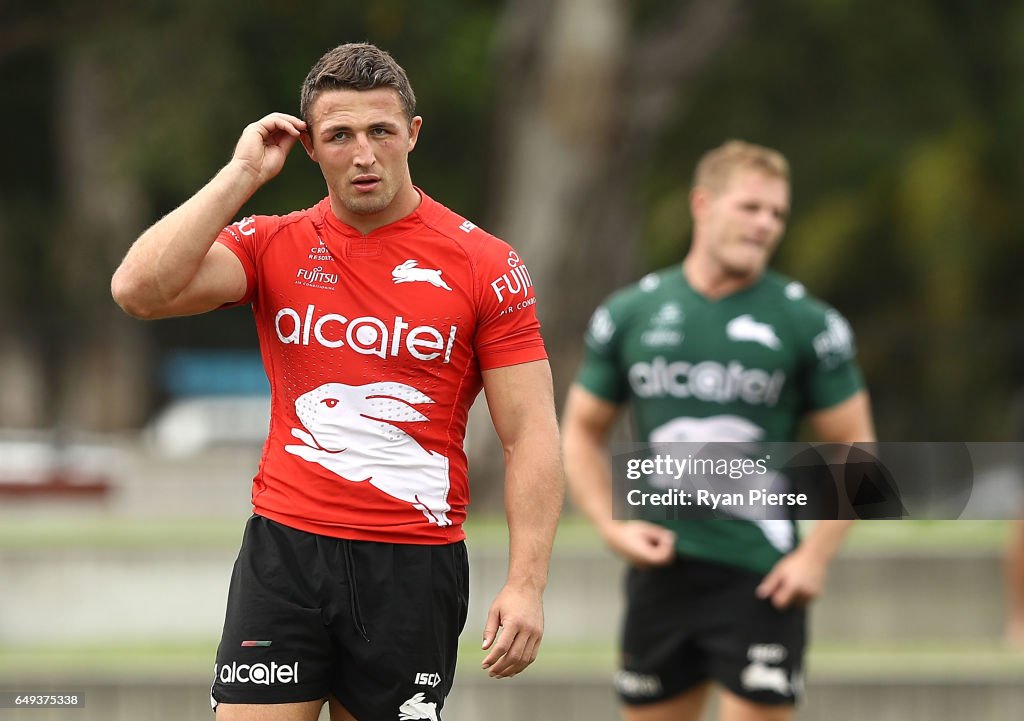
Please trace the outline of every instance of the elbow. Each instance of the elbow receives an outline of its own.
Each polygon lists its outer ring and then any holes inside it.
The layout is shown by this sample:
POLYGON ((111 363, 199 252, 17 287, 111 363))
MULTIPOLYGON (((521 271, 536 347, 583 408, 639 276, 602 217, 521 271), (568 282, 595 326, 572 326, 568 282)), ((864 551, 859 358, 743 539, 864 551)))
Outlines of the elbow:
POLYGON ((116 304, 128 315, 141 320, 148 320, 157 317, 156 311, 152 304, 146 303, 141 286, 138 282, 128 276, 119 269, 111 279, 111 295, 116 304))

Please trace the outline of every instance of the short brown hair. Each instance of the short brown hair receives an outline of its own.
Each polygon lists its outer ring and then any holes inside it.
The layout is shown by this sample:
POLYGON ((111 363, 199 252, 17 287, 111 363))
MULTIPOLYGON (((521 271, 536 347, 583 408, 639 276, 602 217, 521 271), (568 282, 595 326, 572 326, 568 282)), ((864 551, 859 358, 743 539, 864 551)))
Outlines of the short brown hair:
POLYGON ((310 70, 302 85, 300 100, 300 112, 304 121, 310 123, 309 112, 320 91, 334 89, 370 90, 380 88, 393 88, 399 96, 407 119, 410 123, 415 114, 415 96, 405 72, 389 53, 371 44, 363 43, 349 43, 337 47, 324 54, 310 70))
POLYGON ((788 182, 790 178, 789 164, 785 157, 776 150, 738 140, 730 140, 705 153, 697 164, 693 180, 694 187, 701 187, 716 193, 723 189, 734 172, 739 169, 755 170, 788 182))

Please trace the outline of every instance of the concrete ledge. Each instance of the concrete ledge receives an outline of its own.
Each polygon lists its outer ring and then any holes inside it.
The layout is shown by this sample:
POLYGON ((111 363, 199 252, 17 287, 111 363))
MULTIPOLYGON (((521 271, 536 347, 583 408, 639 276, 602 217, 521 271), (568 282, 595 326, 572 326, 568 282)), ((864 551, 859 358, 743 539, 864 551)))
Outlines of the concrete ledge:
MULTIPOLYGON (((0 644, 122 643, 219 636, 235 547, 216 550, 199 548, 81 548, 0 550, 0 571, 6 583, 0 593, 0 644)), ((845 554, 834 565, 826 595, 812 611, 812 639, 818 643, 981 642, 998 640, 1002 631, 1003 601, 1000 556, 993 551, 947 552, 943 553, 858 551, 845 554)), ((623 564, 603 549, 568 549, 556 551, 546 599, 547 637, 556 642, 602 641, 616 638, 621 615, 623 564)), ((489 605, 504 582, 507 565, 505 552, 485 548, 471 551, 470 615, 465 633, 467 638, 480 637, 489 605)))

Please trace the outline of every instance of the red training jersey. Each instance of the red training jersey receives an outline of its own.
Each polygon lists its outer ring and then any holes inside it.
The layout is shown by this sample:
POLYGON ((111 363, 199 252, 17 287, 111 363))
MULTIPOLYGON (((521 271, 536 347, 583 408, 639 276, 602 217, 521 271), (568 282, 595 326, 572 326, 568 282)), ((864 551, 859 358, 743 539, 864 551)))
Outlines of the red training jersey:
POLYGON ((546 358, 534 305, 533 280, 519 256, 510 246, 421 193, 422 202, 410 216, 364 235, 336 219, 326 198, 313 208, 283 216, 250 216, 224 229, 216 239, 235 253, 245 269, 248 290, 238 304, 252 303, 264 364, 271 386, 271 425, 251 494, 255 513, 295 528, 334 537, 401 543, 438 544, 461 540, 468 502, 467 463, 463 447, 468 410, 482 387, 481 371, 546 358))

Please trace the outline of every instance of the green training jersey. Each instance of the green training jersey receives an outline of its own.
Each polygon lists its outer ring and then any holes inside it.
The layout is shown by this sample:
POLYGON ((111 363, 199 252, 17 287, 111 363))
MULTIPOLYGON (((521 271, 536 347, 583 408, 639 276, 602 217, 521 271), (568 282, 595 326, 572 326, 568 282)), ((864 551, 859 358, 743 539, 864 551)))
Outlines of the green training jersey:
MULTIPOLYGON (((710 300, 692 289, 678 265, 647 276, 613 295, 594 312, 586 336, 586 357, 576 382, 600 398, 618 404, 630 403, 637 440, 642 442, 793 441, 803 414, 829 408, 849 398, 864 386, 856 361, 853 337, 849 324, 836 310, 808 295, 801 284, 768 270, 754 285, 718 300, 710 300)), ((678 553, 766 572, 798 543, 796 524, 785 520, 688 520, 663 523, 676 532, 678 553)))

